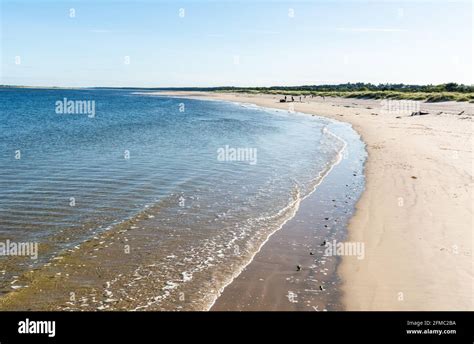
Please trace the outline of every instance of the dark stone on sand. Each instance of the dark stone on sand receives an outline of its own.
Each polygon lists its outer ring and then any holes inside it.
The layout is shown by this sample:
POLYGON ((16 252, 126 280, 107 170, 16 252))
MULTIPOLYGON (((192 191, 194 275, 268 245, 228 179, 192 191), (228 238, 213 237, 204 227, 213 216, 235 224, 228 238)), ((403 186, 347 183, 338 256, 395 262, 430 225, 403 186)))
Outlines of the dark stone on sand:
POLYGON ((324 291, 324 287, 321 285, 320 284, 319 289, 322 291, 324 291))
POLYGON ((326 246, 327 243, 325 239, 322 244, 319 246, 326 246))
POLYGON ((314 255, 314 253, 312 252, 310 252, 310 255, 314 255))
POLYGON ((417 112, 412 112, 410 116, 410 117, 414 116, 427 115, 429 114, 429 112, 423 111, 415 111, 417 112))
POLYGON ((400 116, 396 116, 397 119, 400 119, 402 117, 400 116))
POLYGON ((329 220, 328 216, 327 218, 326 216, 325 220, 329 220))
POLYGON ((417 177, 415 176, 411 176, 412 179, 417 179, 417 177))
POLYGON ((296 269, 297 267, 297 271, 301 271, 301 266, 299 265, 297 265, 296 269))

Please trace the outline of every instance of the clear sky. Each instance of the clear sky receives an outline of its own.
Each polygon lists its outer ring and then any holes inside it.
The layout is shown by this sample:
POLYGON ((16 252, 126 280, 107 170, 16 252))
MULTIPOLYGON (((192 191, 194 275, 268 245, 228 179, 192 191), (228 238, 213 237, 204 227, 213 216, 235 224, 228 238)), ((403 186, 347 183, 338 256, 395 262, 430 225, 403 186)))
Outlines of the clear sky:
POLYGON ((183 1, 47 1, 37 0, 23 1, 1 0, 1 84, 45 86, 123 86, 148 87, 221 86, 225 85, 244 86, 297 85, 355 82, 392 83, 412 83, 417 84, 453 82, 473 84, 473 1, 315 1, 211 1, 205 0, 183 1))

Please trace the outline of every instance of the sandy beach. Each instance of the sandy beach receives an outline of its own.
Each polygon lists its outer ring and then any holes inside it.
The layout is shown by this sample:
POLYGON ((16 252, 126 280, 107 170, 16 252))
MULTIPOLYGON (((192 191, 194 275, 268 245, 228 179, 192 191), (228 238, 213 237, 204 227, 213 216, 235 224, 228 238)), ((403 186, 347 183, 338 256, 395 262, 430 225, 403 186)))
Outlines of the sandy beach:
MULTIPOLYGON (((342 284, 342 303, 345 310, 473 310, 473 265, 472 256, 473 234, 472 230, 473 202, 472 193, 473 179, 473 104, 457 102, 421 103, 421 110, 430 114, 418 116, 386 110, 379 100, 309 97, 289 103, 279 103, 282 96, 276 95, 188 92, 173 92, 172 96, 197 97, 255 104, 261 106, 314 114, 350 123, 366 144, 368 157, 365 168, 366 186, 348 226, 348 241, 364 243, 365 247, 365 258, 343 257, 338 269, 342 284)), ((244 292, 249 304, 239 309, 252 309, 251 300, 257 295, 265 295, 264 287, 256 288, 256 281, 268 278, 278 267, 263 271, 257 267, 268 258, 263 249, 240 276, 230 286, 226 288, 216 303, 217 309, 229 309, 236 304, 240 304, 237 293, 244 292)), ((269 251, 281 239, 276 235, 265 244, 269 251)), ((282 306, 275 305, 272 309, 287 309, 282 301, 282 306)))

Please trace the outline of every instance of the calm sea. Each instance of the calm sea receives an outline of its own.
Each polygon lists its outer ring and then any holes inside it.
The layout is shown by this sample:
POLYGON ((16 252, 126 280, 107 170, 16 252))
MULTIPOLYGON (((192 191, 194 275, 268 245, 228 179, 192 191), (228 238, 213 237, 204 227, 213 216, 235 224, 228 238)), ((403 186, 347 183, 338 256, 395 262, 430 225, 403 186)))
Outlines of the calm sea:
MULTIPOLYGON (((192 295, 195 310, 212 301, 212 293, 227 282, 247 264, 269 235, 295 214, 302 199, 314 190, 320 180, 340 157, 345 142, 336 135, 339 124, 317 117, 226 102, 165 97, 139 93, 133 90, 64 90, 0 89, 0 242, 39 243, 38 258, 11 256, 0 256, 1 294, 16 288, 25 288, 29 283, 15 283, 26 271, 40 269, 66 252, 80 251, 83 244, 108 232, 128 231, 142 237, 142 255, 135 256, 132 269, 123 268, 122 277, 129 280, 146 266, 154 266, 148 277, 153 276, 154 296, 141 299, 137 291, 131 304, 112 308, 167 309, 185 294, 192 295), (210 280, 217 286, 212 292, 205 282, 210 280)), ((150 281, 138 278, 134 288, 145 289, 150 281)), ((100 257, 108 267, 114 263, 100 257)), ((138 248, 131 245, 127 248, 136 253, 138 248)))

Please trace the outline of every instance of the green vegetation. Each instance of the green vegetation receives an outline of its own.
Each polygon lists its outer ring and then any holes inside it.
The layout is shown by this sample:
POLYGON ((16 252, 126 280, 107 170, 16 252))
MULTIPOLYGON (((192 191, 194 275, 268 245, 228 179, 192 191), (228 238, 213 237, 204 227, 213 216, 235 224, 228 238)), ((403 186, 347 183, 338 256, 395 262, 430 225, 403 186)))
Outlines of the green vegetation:
POLYGON ((398 99, 417 100, 430 102, 451 101, 464 101, 474 103, 474 86, 469 86, 460 84, 452 83, 437 85, 415 85, 393 84, 381 84, 377 85, 362 83, 347 83, 348 84, 280 87, 247 87, 243 88, 229 87, 225 87, 213 88, 214 91, 225 92, 235 92, 254 93, 277 94, 291 96, 301 96, 307 95, 330 97, 330 96, 352 98, 375 99, 398 99))
MULTIPOLYGON (((376 84, 364 83, 345 83, 347 84, 329 85, 282 86, 264 87, 233 87, 229 86, 221 87, 194 87, 172 88, 146 88, 146 90, 171 91, 200 91, 233 92, 274 94, 292 96, 310 96, 339 97, 369 99, 400 99, 425 101, 430 102, 453 101, 461 101, 474 103, 474 85, 467 85, 452 83, 433 85, 376 84)), ((0 85, 0 88, 35 88, 42 89, 45 87, 12 86, 5 85, 0 85)), ((118 89, 135 89, 140 90, 144 88, 121 87, 118 89)), ((96 87, 98 90, 102 87, 96 87)))

